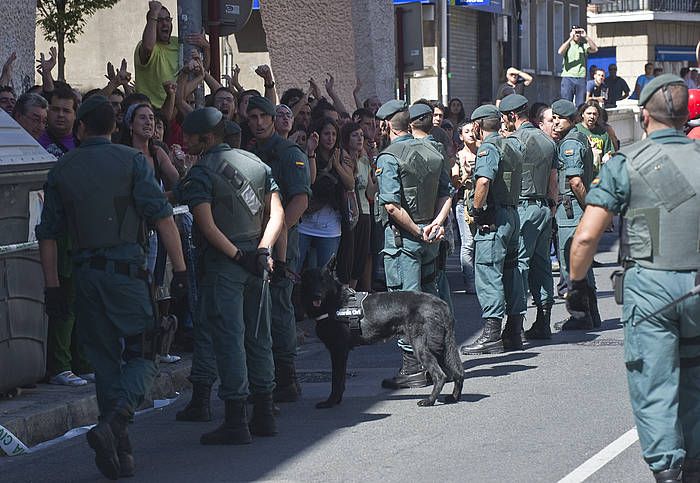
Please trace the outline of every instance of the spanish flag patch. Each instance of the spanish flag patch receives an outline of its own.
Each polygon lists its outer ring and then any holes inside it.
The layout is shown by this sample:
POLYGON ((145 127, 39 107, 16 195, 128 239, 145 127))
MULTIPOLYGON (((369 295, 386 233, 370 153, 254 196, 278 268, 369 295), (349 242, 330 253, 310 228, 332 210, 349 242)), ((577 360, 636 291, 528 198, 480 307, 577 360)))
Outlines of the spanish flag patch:
POLYGON ((295 164, 298 167, 304 167, 305 165, 304 161, 296 161, 295 164))
POLYGON ((564 154, 568 156, 572 155, 574 154, 574 150, 572 149, 568 149, 564 151, 564 154))
POLYGON ((488 152, 487 150, 483 150, 483 151, 478 152, 478 156, 480 157, 485 156, 489 153, 488 152))
POLYGON ((597 177, 593 179, 591 183, 591 186, 598 185, 600 183, 600 179, 601 178, 597 177))
POLYGON ((377 168, 375 171, 375 175, 377 176, 381 175, 382 171, 382 168, 377 168))

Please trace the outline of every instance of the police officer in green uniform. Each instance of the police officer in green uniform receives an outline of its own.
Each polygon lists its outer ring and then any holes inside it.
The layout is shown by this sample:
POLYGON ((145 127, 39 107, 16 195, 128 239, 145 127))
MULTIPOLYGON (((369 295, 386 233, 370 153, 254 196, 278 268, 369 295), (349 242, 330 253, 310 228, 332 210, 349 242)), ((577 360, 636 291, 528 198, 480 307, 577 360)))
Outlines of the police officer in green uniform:
POLYGON ((551 267, 550 250, 552 227, 552 209, 555 205, 557 197, 557 183, 558 159, 554 142, 542 131, 528 121, 528 99, 521 95, 513 93, 502 100, 499 108, 509 129, 515 131, 510 135, 520 140, 524 147, 522 173, 522 184, 518 207, 520 226, 518 266, 522 276, 524 293, 529 289, 537 309, 536 319, 532 326, 525 334, 528 339, 551 339, 550 319, 552 306, 554 302, 553 279, 551 267))
MULTIPOLYGON (((449 179, 449 161, 443 144, 436 140, 430 132, 433 128, 432 119, 433 108, 425 103, 416 103, 409 107, 410 126, 412 135, 415 139, 420 139, 431 144, 440 153, 443 158, 443 168, 449 179)), ((454 310, 451 295, 451 291, 445 268, 449 244, 447 240, 443 238, 439 243, 438 257, 436 259, 436 281, 438 296, 448 304, 450 310, 454 315, 454 310)), ((444 220, 443 225, 448 222, 449 213, 452 207, 452 192, 448 197, 448 202, 441 205, 442 213, 438 214, 439 218, 444 220)))
MULTIPOLYGON (((409 132, 410 115, 405 101, 390 100, 377 111, 377 117, 388 124, 391 143, 377 158, 377 169, 378 191, 375 206, 377 210, 376 216, 380 219, 385 229, 383 254, 387 287, 389 291, 404 290, 423 291, 437 295, 436 274, 436 261, 440 240, 444 235, 444 205, 449 202, 449 180, 444 167, 444 158, 429 141, 413 138, 409 132)), ((412 347, 400 338, 397 345, 402 349, 403 365, 396 376, 382 381, 382 387, 393 389, 409 387, 423 387, 429 384, 427 373, 414 356, 412 347)))
MULTIPOLYGON (((260 159, 245 151, 231 148, 222 142, 225 136, 225 122, 219 110, 208 107, 191 112, 182 124, 189 152, 202 156, 177 187, 176 196, 190 208, 198 234, 200 299, 196 317, 195 347, 191 379, 195 387, 195 399, 200 386, 205 385, 207 393, 218 372, 220 379, 219 396, 225 403, 225 420, 221 426, 201 437, 201 444, 245 444, 251 442, 251 435, 271 436, 277 433, 273 412, 274 371, 271 346, 270 321, 266 310, 260 312, 262 277, 273 268, 270 251, 283 227, 283 209, 270 169, 260 159), (250 428, 247 421, 246 400, 251 393, 254 405, 250 428)), ((269 304, 267 292, 263 294, 262 306, 269 304)))
POLYGON ((248 124, 256 141, 252 151, 271 168, 273 177, 278 184, 284 209, 285 229, 274 249, 275 267, 271 282, 272 316, 272 333, 276 388, 273 399, 277 402, 292 402, 297 400, 301 392, 301 388, 297 380, 294 361, 297 345, 296 323, 292 301, 292 293, 293 285, 288 267, 296 267, 298 256, 298 236, 297 225, 301 216, 307 208, 309 197, 311 193, 309 163, 305 154, 296 144, 281 137, 275 132, 274 125, 275 107, 266 97, 254 96, 249 99, 247 110, 248 124))
POLYGON ((494 105, 483 105, 474 110, 470 119, 477 125, 482 143, 477 153, 474 175, 475 185, 472 213, 477 229, 475 237, 475 278, 477 293, 485 323, 481 336, 473 343, 461 347, 462 354, 500 353, 506 350, 520 350, 523 346, 521 333, 523 320, 526 309, 522 277, 518 269, 518 243, 520 227, 517 206, 521 190, 521 176, 523 147, 516 137, 503 138, 498 132, 501 126, 501 113, 494 105), (507 314, 506 326, 501 334, 502 318, 507 314))
POLYGON ((640 96, 642 124, 649 137, 619 151, 603 166, 586 199, 587 207, 572 244, 570 268, 571 287, 567 295, 567 307, 572 313, 586 311, 587 293, 586 274, 600 239, 615 214, 622 214, 623 220, 620 247, 625 276, 616 279, 624 285, 615 289, 623 295, 622 321, 625 339, 624 355, 632 406, 644 458, 658 482, 678 482, 691 482, 700 482, 700 297, 696 295, 650 318, 643 320, 690 291, 699 283, 700 249, 697 238, 700 231, 700 143, 684 136, 683 127, 688 115, 688 90, 682 78, 665 73, 645 85, 640 96))
MULTIPOLYGON (((572 102, 564 99, 552 103, 553 127, 553 137, 558 141, 559 173, 559 202, 556 212, 558 231, 560 270, 563 278, 568 281, 569 262, 569 253, 573 237, 584 210, 586 194, 592 180, 593 170, 593 155, 587 137, 575 128, 576 108, 572 102)), ((572 316, 562 323, 556 324, 563 330, 588 330, 602 326, 597 306, 596 287, 592 267, 587 274, 589 309, 579 317, 572 316)))
POLYGON ((154 312, 145 270, 145 222, 154 223, 173 264, 174 271, 170 294, 177 299, 187 295, 187 279, 178 231, 172 217, 172 209, 155 181, 153 172, 143 155, 130 147, 112 144, 109 139, 115 125, 115 113, 104 96, 93 96, 82 104, 77 114, 80 147, 63 156, 49 173, 44 189, 45 198, 41 221, 36 229, 46 286, 46 310, 50 317, 65 314, 67 309, 57 273, 57 239, 67 232, 73 243, 73 274, 75 285, 75 309, 78 323, 77 334, 89 361, 95 369, 97 400, 100 414, 99 423, 87 433, 87 440, 96 453, 95 462, 103 475, 111 479, 134 474, 134 464, 127 426, 137 406, 141 403, 157 372, 158 339, 154 312))

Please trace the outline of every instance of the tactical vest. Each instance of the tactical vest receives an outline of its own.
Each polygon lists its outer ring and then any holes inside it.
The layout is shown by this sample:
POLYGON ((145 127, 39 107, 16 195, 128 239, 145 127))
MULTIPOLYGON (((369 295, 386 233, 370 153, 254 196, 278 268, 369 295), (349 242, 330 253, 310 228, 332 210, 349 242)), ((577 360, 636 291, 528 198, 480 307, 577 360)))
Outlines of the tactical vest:
POLYGON ((546 198, 548 191, 550 174, 552 169, 552 164, 556 151, 556 147, 553 141, 546 136, 541 130, 533 128, 520 128, 511 135, 520 140, 526 150, 523 155, 522 172, 522 183, 520 195, 520 199, 541 199, 546 198))
POLYGON ((647 139, 619 151, 625 156, 630 185, 630 196, 629 205, 623 220, 620 248, 621 260, 633 260, 645 268, 668 270, 697 270, 700 266, 700 146, 697 141, 686 144, 660 144, 647 139))
POLYGON ((132 194, 134 186, 134 159, 138 151, 129 147, 118 145, 107 144, 91 147, 81 148, 64 155, 59 169, 55 172, 58 189, 66 211, 68 228, 74 247, 83 250, 108 248, 129 243, 143 244, 145 240, 145 222, 136 211, 132 194))
POLYGON ((410 215, 415 224, 428 223, 434 219, 440 177, 444 167, 444 158, 428 139, 412 139, 406 141, 390 144, 383 152, 393 154, 398 161, 402 195, 401 205, 410 215))
POLYGON ((521 190, 522 169, 523 153, 512 146, 512 141, 500 136, 496 136, 484 141, 481 145, 490 144, 496 147, 500 154, 500 158, 497 173, 489 188, 489 196, 492 202, 498 205, 507 206, 517 206, 521 190))
MULTIPOLYGON (((574 140, 581 144, 584 149, 583 165, 584 169, 582 180, 587 191, 593 178, 593 153, 588 141, 586 135, 577 130, 572 128, 567 134, 562 141, 573 139, 574 140)), ((563 167, 560 163, 559 183, 559 191, 560 195, 568 195, 573 196, 574 194, 571 189, 570 184, 567 178, 561 170, 563 167)), ((561 155, 560 157, 560 162, 561 164, 561 155)))
POLYGON ((197 164, 205 168, 211 173, 212 187, 212 212, 215 224, 221 232, 225 234, 228 239, 234 243, 258 238, 261 234, 264 210, 265 190, 267 179, 267 172, 261 160, 251 153, 240 149, 227 149, 206 154, 197 164))

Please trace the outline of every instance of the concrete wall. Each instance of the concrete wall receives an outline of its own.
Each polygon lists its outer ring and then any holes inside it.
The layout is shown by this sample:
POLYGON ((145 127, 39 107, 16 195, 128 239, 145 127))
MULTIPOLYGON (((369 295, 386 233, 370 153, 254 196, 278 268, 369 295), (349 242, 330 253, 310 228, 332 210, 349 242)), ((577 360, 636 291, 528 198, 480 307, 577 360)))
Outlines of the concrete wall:
MULTIPOLYGON (((655 46, 662 45, 695 46, 700 38, 700 23, 694 22, 672 22, 655 20, 657 21, 602 23, 590 26, 590 30, 598 40, 601 47, 616 47, 616 52, 618 68, 618 75, 624 78, 632 90, 637 77, 644 72, 644 64, 655 60, 655 46)), ((665 72, 679 73, 680 69, 685 63, 678 62, 654 63, 658 66, 664 68, 665 72)))
POLYGON ((358 75, 363 84, 361 98, 377 93, 383 101, 392 97, 394 78, 394 35, 393 6, 391 0, 289 0, 284 2, 262 2, 261 13, 266 34, 272 69, 275 75, 279 93, 290 87, 308 88, 308 79, 313 76, 325 96, 323 80, 328 72, 334 75, 335 89, 348 110, 352 111, 355 104, 351 96, 358 75))
MULTIPOLYGON (((123 57, 127 60, 130 72, 134 72, 133 66, 134 50, 141 38, 145 23, 145 17, 148 10, 147 2, 140 0, 122 0, 112 8, 101 10, 87 20, 83 35, 79 37, 76 44, 66 44, 66 80, 74 87, 84 92, 93 88, 104 87, 107 81, 104 76, 107 62, 112 62, 117 68, 123 57)), ((36 53, 43 52, 47 54, 51 44, 44 40, 41 28, 36 29, 36 53)), ((175 19, 177 10, 177 0, 161 0, 175 19)), ((176 35, 177 26, 174 20, 174 35, 176 35)), ((54 70, 54 79, 57 75, 57 66, 54 70)), ((41 78, 36 75, 38 84, 41 78)))
POLYGON ((36 0, 3 0, 0 14, 0 69, 12 52, 16 52, 17 58, 13 65, 13 75, 12 82, 18 95, 34 84, 34 42, 36 0))

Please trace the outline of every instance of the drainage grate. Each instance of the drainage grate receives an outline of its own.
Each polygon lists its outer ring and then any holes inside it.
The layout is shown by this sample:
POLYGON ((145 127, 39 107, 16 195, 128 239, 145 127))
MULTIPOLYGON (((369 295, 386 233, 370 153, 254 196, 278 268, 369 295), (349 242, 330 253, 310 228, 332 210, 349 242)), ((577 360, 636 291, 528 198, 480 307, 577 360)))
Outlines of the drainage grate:
MULTIPOLYGON (((332 381, 332 373, 329 371, 316 371, 314 372, 297 372, 297 377, 300 382, 307 383, 327 383, 332 381)), ((346 374, 348 378, 356 376, 356 373, 348 373, 346 374)))
POLYGON ((576 345, 584 346, 603 347, 610 347, 623 346, 624 342, 623 339, 613 339, 600 338, 589 341, 576 343, 576 345))

